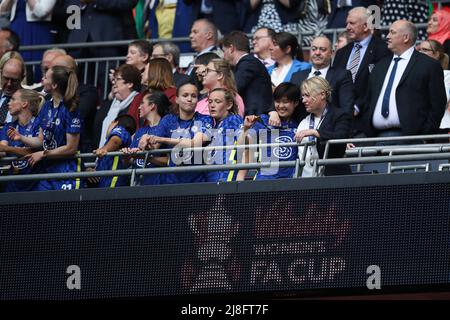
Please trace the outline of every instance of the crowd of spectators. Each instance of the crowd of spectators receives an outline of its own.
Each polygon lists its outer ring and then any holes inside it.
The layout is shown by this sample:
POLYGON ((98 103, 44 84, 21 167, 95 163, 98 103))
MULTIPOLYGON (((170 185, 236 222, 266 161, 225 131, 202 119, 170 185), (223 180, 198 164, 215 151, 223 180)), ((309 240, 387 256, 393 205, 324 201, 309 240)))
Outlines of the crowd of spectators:
MULTIPOLYGON (((111 92, 103 101, 99 94, 99 88, 81 83, 76 58, 88 55, 120 55, 122 52, 96 48, 67 51, 56 48, 42 52, 40 57, 42 80, 32 84, 26 81, 26 56, 19 53, 19 44, 37 44, 28 41, 35 30, 51 30, 51 17, 60 15, 55 8, 73 3, 69 1, 0 1, 0 14, 10 14, 11 25, 0 30, 0 66, 1 86, 0 109, 0 157, 14 155, 18 158, 3 169, 3 174, 60 173, 128 168, 176 167, 182 165, 213 165, 271 161, 275 163, 295 160, 306 147, 306 163, 301 176, 352 174, 349 166, 328 166, 318 171, 312 161, 323 156, 325 142, 331 139, 358 137, 380 137, 450 132, 449 75, 450 12, 436 9, 429 17, 427 38, 420 42, 414 22, 402 19, 392 20, 385 40, 371 27, 371 11, 361 6, 351 6, 358 1, 340 1, 338 6, 318 7, 321 13, 333 18, 332 26, 344 11, 346 32, 339 35, 336 44, 320 32, 309 40, 310 50, 306 52, 290 32, 293 21, 307 17, 308 6, 302 6, 300 1, 154 1, 81 0, 82 28, 67 31, 66 42, 85 42, 136 38, 135 24, 145 28, 145 21, 132 20, 132 10, 137 4, 141 10, 152 9, 150 16, 156 18, 160 34, 174 34, 181 4, 196 19, 187 30, 195 57, 186 69, 179 68, 180 47, 168 40, 154 44, 145 39, 130 41, 125 63, 110 71, 109 77, 111 92), (218 149, 206 152, 185 151, 181 148, 208 146, 222 146, 295 141, 303 143, 315 142, 314 146, 259 148, 259 160, 248 150, 218 149), (223 29, 225 13, 236 9, 236 17, 241 17, 241 5, 253 15, 258 10, 250 40, 244 31, 223 29), (96 155, 95 168, 85 168, 82 160, 73 156, 80 152, 96 155), (173 151, 150 156, 141 156, 140 151, 168 148, 173 151), (13 22, 23 13, 27 28, 17 29, 13 22), (101 21, 92 29, 84 29, 83 21, 101 21), (162 27, 160 20, 174 24, 172 31, 162 27), (124 156, 109 156, 113 151, 121 151, 124 156), (41 25, 31 32, 31 22, 41 25), (278 16, 275 26, 268 23, 278 16)), ((138 185, 233 181, 253 178, 258 180, 288 178, 294 175, 293 167, 256 171, 239 170, 153 174, 138 177, 138 185)), ((126 176, 95 179, 44 180, 32 182, 8 182, 0 186, 3 191, 69 190, 87 187, 115 187, 129 184, 126 176)), ((345 155, 345 145, 330 148, 329 157, 340 158, 345 155)), ((242 19, 231 20, 228 25, 244 29, 242 19)))

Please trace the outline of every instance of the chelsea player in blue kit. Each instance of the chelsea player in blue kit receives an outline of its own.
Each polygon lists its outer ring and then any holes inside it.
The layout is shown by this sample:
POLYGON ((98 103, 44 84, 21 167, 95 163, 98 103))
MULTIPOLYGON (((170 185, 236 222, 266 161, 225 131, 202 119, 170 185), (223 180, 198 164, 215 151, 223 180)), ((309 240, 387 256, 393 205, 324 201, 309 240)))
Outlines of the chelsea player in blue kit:
MULTIPOLYGON (((273 94, 274 98, 275 110, 279 115, 281 122, 281 126, 275 126, 269 125, 269 115, 253 116, 247 116, 244 122, 242 136, 238 139, 241 144, 245 136, 251 144, 257 142, 261 144, 268 143, 284 143, 295 142, 295 136, 298 123, 292 119, 295 111, 299 103, 300 95, 300 90, 294 84, 288 83, 282 83, 276 87, 273 94)), ((276 147, 272 148, 260 148, 259 153, 259 162, 276 161, 293 161, 297 159, 298 151, 298 147, 276 147), (265 154, 262 153, 267 150, 265 154)), ((292 178, 295 171, 295 167, 288 167, 284 168, 276 167, 277 168, 259 169, 254 179, 261 180, 285 178, 292 178)), ((238 175, 238 180, 244 180, 248 170, 241 170, 238 175)), ((244 157, 245 162, 248 162, 250 155, 248 149, 244 157)))
MULTIPOLYGON (((123 148, 122 150, 125 154, 133 156, 132 165, 135 168, 150 168, 167 165, 168 158, 166 155, 158 156, 152 156, 147 159, 147 163, 145 165, 145 156, 140 156, 132 155, 142 150, 139 149, 139 142, 144 135, 153 135, 157 132, 159 124, 162 118, 169 112, 170 102, 166 95, 160 91, 154 91, 145 95, 139 107, 140 118, 145 120, 146 125, 138 130, 133 137, 130 148, 123 148)), ((161 183, 161 174, 147 174, 140 177, 138 183, 141 185, 153 185, 161 183)))
MULTIPOLYGON (((209 116, 199 114, 195 109, 198 99, 198 90, 194 83, 189 82, 181 84, 177 89, 176 101, 178 106, 178 114, 169 114, 162 119, 155 135, 145 135, 140 139, 139 148, 144 150, 150 148, 158 148, 163 144, 176 147, 171 153, 169 159, 169 166, 202 164, 202 153, 190 152, 183 152, 178 148, 193 147, 200 147, 204 145, 203 134, 213 127, 213 119, 209 116)), ((163 176, 164 183, 169 184, 200 182, 206 181, 205 173, 199 172, 187 172, 185 173, 168 173, 163 176)))
MULTIPOLYGON (((46 100, 34 90, 20 89, 13 94, 8 106, 9 112, 16 120, 8 123, 4 126, 0 133, 0 158, 2 153, 12 154, 21 157, 33 152, 33 149, 25 145, 21 138, 38 137, 40 128, 39 123, 36 117, 38 113, 39 106, 46 100)), ((37 185, 37 181, 12 181, 5 184, 5 191, 10 192, 31 191, 36 190, 37 185)), ((32 168, 28 163, 28 160, 18 160, 12 161, 11 165, 10 174, 32 174, 40 172, 38 166, 32 168)))
MULTIPOLYGON (((236 145, 237 139, 242 128, 243 122, 242 117, 238 115, 238 107, 233 95, 229 90, 222 88, 216 88, 209 93, 208 102, 208 106, 210 114, 214 119, 215 124, 213 130, 211 130, 211 142, 208 146, 229 146, 236 145)), ((219 149, 208 152, 208 164, 232 164, 236 163, 237 151, 233 149, 219 149)), ((237 175, 237 171, 233 170, 227 171, 211 171, 206 173, 207 182, 232 181, 236 180, 237 175)))
MULTIPOLYGON (((31 138, 29 141, 33 147, 43 147, 43 151, 35 152, 27 156, 29 163, 33 166, 42 161, 42 173, 64 173, 81 171, 81 163, 80 159, 69 159, 77 153, 79 143, 81 128, 80 114, 78 108, 78 99, 76 92, 78 85, 78 81, 75 72, 64 67, 59 66, 55 66, 47 71, 43 79, 44 90, 51 95, 52 98, 44 104, 38 116, 41 128, 39 138, 31 138)), ((66 190, 79 189, 81 186, 81 179, 73 179, 55 180, 41 180, 38 185, 38 190, 66 190)))
MULTIPOLYGON (((107 130, 107 135, 105 145, 93 152, 97 155, 96 166, 96 171, 113 170, 119 170, 127 167, 123 164, 123 160, 121 156, 113 156, 105 155, 109 152, 114 152, 131 145, 131 137, 135 132, 136 128, 136 124, 133 118, 129 115, 120 115, 111 123, 107 130)), ((117 186, 127 186, 128 176, 109 176, 107 177, 101 177, 99 180, 98 187, 109 187, 113 188, 117 186)))

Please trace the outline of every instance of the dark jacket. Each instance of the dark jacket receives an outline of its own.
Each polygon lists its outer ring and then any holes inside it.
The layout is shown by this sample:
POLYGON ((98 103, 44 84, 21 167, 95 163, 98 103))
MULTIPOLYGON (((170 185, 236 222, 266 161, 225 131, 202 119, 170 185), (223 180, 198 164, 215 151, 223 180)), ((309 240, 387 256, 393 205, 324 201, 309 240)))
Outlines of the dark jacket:
MULTIPOLYGON (((368 89, 369 77, 371 70, 373 70, 374 65, 384 58, 392 56, 392 52, 387 47, 386 43, 382 40, 374 36, 372 36, 367 49, 362 59, 360 66, 356 75, 354 84, 355 102, 360 111, 359 115, 355 118, 354 128, 358 131, 364 131, 364 125, 363 121, 366 110, 366 96, 368 89)), ((346 69, 347 63, 350 57, 354 44, 350 43, 344 47, 337 51, 333 63, 333 67, 337 69, 346 69)))
MULTIPOLYGON (((351 115, 341 109, 333 108, 329 108, 318 130, 321 139, 318 139, 317 148, 319 156, 322 159, 324 155, 325 148, 327 140, 336 139, 342 139, 349 138, 351 133, 351 124, 352 120, 351 115)), ((350 166, 346 165, 329 165, 325 167, 324 173, 326 176, 333 175, 338 175, 351 174, 350 166)), ((330 146, 327 158, 343 158, 345 154, 346 144, 334 144, 330 146)))
POLYGON ((244 102, 245 106, 245 115, 259 115, 273 110, 273 102, 271 80, 266 68, 262 62, 249 53, 248 55, 242 57, 234 68, 234 73, 238 91, 244 102))
MULTIPOLYGON (((212 6, 212 21, 221 32, 223 34, 227 34, 234 30, 241 30, 240 20, 240 16, 242 1, 240 0, 211 0, 212 6)), ((192 5, 192 22, 193 22, 201 17, 201 6, 202 0, 183 0, 185 4, 192 5)))
MULTIPOLYGON (((94 4, 89 4, 81 10, 81 20, 80 29, 74 29, 69 32, 67 42, 71 43, 82 42, 87 42, 123 40, 136 38, 136 30, 132 11, 139 0, 96 0, 94 4)), ((64 4, 66 8, 71 5, 76 5, 80 6, 80 2, 76 0, 65 0, 64 4)))
MULTIPOLYGON (((332 99, 331 103, 332 107, 336 107, 346 111, 351 115, 353 114, 354 98, 354 92, 353 83, 350 71, 341 69, 337 69, 330 67, 327 73, 326 78, 332 88, 332 99)), ((311 69, 297 72, 292 75, 290 82, 300 87, 302 82, 307 79, 311 69)), ((299 122, 307 116, 307 113, 304 105, 301 99, 296 112, 300 118, 296 120, 299 122)))
MULTIPOLYGON (((415 50, 413 53, 396 89, 395 96, 398 114, 403 135, 431 134, 437 132, 443 115, 445 111, 446 101, 446 96, 442 68, 439 62, 415 50)), ((376 134, 376 132, 372 125, 372 120, 378 98, 381 93, 382 87, 388 71, 392 58, 385 58, 377 64, 371 74, 368 89, 368 111, 366 114, 366 121, 367 135, 372 136, 376 134)))

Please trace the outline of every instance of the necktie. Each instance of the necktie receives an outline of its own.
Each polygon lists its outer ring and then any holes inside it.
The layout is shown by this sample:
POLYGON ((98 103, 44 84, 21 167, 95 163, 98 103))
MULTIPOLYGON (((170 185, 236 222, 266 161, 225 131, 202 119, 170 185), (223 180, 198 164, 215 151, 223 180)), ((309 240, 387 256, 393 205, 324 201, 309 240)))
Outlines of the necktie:
POLYGON ((12 97, 4 96, 4 100, 0 108, 0 125, 3 125, 4 121, 5 122, 8 112, 8 104, 11 98, 12 97))
POLYGON ((402 59, 403 58, 398 57, 393 59, 395 60, 394 65, 391 72, 382 101, 382 108, 381 112, 383 117, 386 118, 389 116, 389 102, 393 84, 397 67, 398 63, 398 61, 402 59))
POLYGON ((351 71, 353 81, 354 83, 355 79, 359 64, 360 60, 360 50, 362 47, 359 43, 355 43, 354 48, 355 46, 355 51, 352 59, 348 69, 349 70, 351 71))
POLYGON ((321 74, 321 72, 317 70, 317 71, 314 72, 314 76, 320 76, 321 74))

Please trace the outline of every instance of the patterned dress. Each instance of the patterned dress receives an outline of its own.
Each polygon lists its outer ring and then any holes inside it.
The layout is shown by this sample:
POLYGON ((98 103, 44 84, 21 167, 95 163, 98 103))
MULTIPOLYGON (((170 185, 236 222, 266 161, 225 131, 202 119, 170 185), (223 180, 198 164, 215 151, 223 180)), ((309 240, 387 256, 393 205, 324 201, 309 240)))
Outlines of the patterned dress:
POLYGON ((263 0, 261 12, 256 26, 252 28, 252 34, 258 29, 262 27, 267 27, 272 29, 276 32, 288 32, 295 33, 299 31, 303 33, 310 32, 314 32, 313 35, 302 36, 302 46, 309 46, 311 41, 325 30, 327 23, 327 16, 320 12, 316 0, 307 1, 306 15, 296 22, 292 22, 285 24, 283 24, 274 4, 275 0, 263 0))
MULTIPOLYGON (((426 1, 408 0, 385 0, 381 9, 381 26, 389 26, 397 20, 404 19, 412 22, 413 23, 427 23, 428 19, 428 13, 429 9, 428 5, 426 1)), ((426 30, 422 29, 418 31, 418 40, 425 40, 427 36, 426 34, 426 30)))

